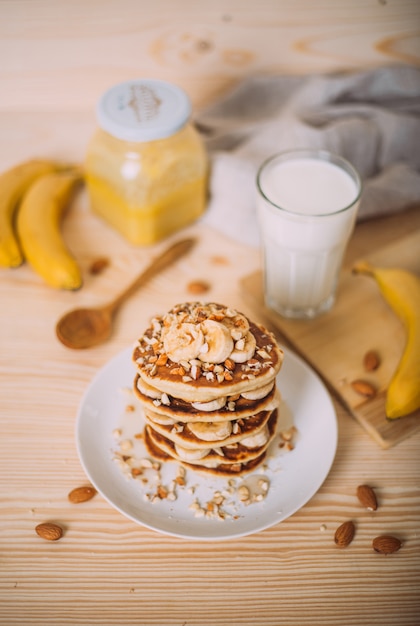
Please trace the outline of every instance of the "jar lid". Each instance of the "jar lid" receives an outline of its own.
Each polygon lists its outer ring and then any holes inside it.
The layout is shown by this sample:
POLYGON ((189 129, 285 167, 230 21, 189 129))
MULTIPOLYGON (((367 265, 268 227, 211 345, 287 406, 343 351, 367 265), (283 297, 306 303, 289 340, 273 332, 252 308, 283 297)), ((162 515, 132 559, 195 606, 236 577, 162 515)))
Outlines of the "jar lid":
POLYGON ((182 128, 188 120, 191 114, 191 106, 189 98, 182 89, 168 82, 152 79, 138 79, 117 84, 105 92, 99 101, 97 108, 97 117, 99 126, 113 136, 122 140, 139 142, 150 141, 170 136, 182 128))

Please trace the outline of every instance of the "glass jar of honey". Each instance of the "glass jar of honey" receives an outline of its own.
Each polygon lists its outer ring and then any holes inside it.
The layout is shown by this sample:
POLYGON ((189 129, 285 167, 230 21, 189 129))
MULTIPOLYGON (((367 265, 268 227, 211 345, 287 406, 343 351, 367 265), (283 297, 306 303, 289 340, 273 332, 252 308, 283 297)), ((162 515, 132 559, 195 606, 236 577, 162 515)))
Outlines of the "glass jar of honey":
POLYGON ((97 107, 98 128, 88 146, 85 164, 86 182, 91 209, 103 218, 130 242, 136 245, 152 244, 195 221, 205 210, 207 199, 208 160, 202 140, 190 121, 191 107, 189 99, 183 90, 173 84, 158 80, 140 79, 115 85, 102 96, 97 107))

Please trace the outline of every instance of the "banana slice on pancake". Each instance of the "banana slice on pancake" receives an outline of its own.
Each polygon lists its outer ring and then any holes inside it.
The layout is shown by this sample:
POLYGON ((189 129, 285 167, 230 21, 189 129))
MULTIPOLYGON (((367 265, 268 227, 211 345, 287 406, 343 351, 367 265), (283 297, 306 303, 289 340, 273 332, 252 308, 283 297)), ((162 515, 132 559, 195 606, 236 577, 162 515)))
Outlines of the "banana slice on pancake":
POLYGON ((231 435, 232 429, 232 423, 229 421, 225 422, 217 422, 213 423, 209 422, 194 422, 188 423, 188 428, 198 439, 211 442, 218 441, 222 441, 231 435))
POLYGON ((197 358, 203 348, 204 342, 204 338, 202 330, 196 324, 185 322, 172 325, 162 331, 162 337, 165 352, 171 360, 177 363, 184 360, 186 361, 197 358))
POLYGON ((203 362, 216 364, 224 362, 230 355, 234 347, 234 343, 229 330, 226 326, 214 320, 209 319, 202 322, 201 326, 204 336, 204 343, 198 354, 198 358, 203 362))
POLYGON ((154 399, 160 399, 162 396, 162 392, 151 385, 142 380, 142 379, 139 375, 136 384, 139 391, 147 397, 154 399))
POLYGON ((200 460, 209 455, 210 449, 188 449, 181 446, 175 444, 175 450, 177 454, 182 460, 187 461, 195 461, 200 460))
POLYGON ((274 386, 275 382, 274 379, 265 385, 252 390, 246 391, 241 393, 242 397, 248 400, 256 400, 261 399, 265 397, 270 393, 274 386))
POLYGON ((253 357, 256 347, 256 340, 253 334, 249 330, 245 336, 240 339, 236 342, 233 350, 231 353, 229 358, 236 363, 244 363, 253 357))
POLYGON ((225 396, 206 402, 192 402, 192 406, 196 409, 200 411, 204 411, 211 412, 216 411, 221 409, 225 406, 227 399, 225 396))
POLYGON ((243 337, 248 333, 250 328, 248 319, 244 315, 240 313, 234 312, 227 310, 226 315, 223 322, 225 326, 229 329, 231 336, 234 341, 237 341, 243 337))
POLYGON ((241 445, 245 446, 247 448, 259 448, 267 443, 269 436, 269 432, 267 426, 262 429, 254 434, 244 438, 240 441, 241 445))

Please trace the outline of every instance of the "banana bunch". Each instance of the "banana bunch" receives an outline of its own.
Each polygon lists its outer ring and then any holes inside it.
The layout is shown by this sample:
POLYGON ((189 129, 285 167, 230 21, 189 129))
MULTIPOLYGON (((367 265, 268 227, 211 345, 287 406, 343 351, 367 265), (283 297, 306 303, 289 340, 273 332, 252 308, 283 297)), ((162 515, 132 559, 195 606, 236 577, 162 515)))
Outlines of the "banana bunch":
POLYGON ((396 419, 407 415, 420 408, 420 278, 411 272, 401 269, 389 269, 373 267, 364 261, 353 267, 353 272, 357 274, 365 274, 375 279, 382 295, 403 323, 407 334, 407 341, 400 361, 387 389, 385 412, 388 419, 396 419))
POLYGON ((52 287, 64 289, 77 289, 83 284, 80 269, 63 241, 60 228, 62 215, 82 177, 80 170, 59 164, 53 161, 34 159, 18 165, 0 175, 0 267, 12 268, 17 267, 26 259, 35 271, 52 287))

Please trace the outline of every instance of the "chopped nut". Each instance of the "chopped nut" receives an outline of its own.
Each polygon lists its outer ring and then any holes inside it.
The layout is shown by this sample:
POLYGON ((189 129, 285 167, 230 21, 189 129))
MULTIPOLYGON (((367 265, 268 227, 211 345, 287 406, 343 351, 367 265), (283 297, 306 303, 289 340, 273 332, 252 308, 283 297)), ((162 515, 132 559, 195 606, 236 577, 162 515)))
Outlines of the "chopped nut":
POLYGON ((158 485, 157 490, 157 496, 161 499, 166 499, 168 495, 168 490, 164 487, 162 485, 158 485))
POLYGON ((158 366, 163 366, 167 364, 168 358, 167 354, 163 353, 161 353, 158 358, 156 362, 157 367, 158 366))
POLYGON ((235 368, 235 362, 228 358, 228 359, 225 360, 224 365, 228 370, 233 371, 235 368))
POLYGON ((250 497, 250 493, 248 488, 244 485, 241 485, 238 489, 237 493, 238 493, 239 500, 242 502, 244 502, 248 501, 250 497))

